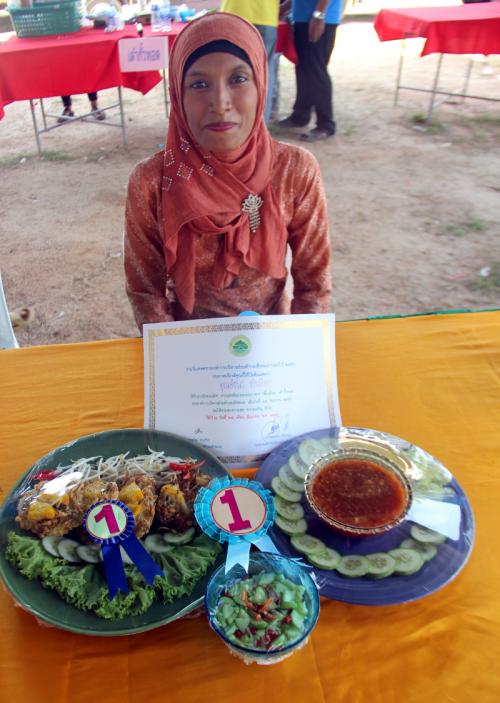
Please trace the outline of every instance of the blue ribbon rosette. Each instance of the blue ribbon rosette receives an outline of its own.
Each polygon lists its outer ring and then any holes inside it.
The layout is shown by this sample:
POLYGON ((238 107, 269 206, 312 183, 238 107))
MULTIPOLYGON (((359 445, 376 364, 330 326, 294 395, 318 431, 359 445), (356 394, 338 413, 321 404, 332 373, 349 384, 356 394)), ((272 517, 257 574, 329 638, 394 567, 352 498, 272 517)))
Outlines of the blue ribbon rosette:
POLYGON ((101 545, 106 578, 108 584, 110 600, 114 598, 121 589, 127 595, 129 591, 120 551, 120 547, 124 548, 129 557, 148 583, 154 586, 154 579, 157 575, 164 576, 163 571, 146 550, 134 533, 135 521, 133 514, 126 504, 118 500, 107 500, 94 503, 87 511, 84 517, 83 526, 93 542, 101 545))
POLYGON ((250 549, 252 544, 262 551, 280 554, 267 534, 275 519, 275 507, 271 492, 263 487, 259 482, 246 479, 231 479, 226 477, 213 479, 208 486, 199 490, 194 505, 194 513, 199 526, 209 537, 222 543, 227 542, 228 546, 225 569, 225 573, 229 572, 234 565, 239 564, 248 572, 250 549))

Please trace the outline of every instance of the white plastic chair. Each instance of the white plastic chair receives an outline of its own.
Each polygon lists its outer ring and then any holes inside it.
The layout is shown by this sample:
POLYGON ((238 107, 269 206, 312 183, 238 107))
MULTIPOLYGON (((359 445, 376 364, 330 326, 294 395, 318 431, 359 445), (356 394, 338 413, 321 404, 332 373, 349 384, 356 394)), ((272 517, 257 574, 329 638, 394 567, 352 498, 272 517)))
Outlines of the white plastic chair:
POLYGON ((18 348, 19 346, 12 327, 2 282, 1 273, 0 274, 0 349, 11 348, 18 348))

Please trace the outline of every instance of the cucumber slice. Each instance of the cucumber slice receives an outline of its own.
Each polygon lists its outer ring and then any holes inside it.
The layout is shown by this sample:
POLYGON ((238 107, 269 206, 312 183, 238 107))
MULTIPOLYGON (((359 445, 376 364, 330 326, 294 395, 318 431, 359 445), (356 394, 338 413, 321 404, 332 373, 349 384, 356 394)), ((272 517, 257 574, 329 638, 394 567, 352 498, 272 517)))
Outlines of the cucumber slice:
POLYGON ((266 601, 268 597, 267 591, 261 586, 257 585, 253 594, 250 598, 251 602, 255 603, 259 605, 263 605, 266 601))
POLYGON ((101 560, 100 556, 101 546, 99 545, 80 545, 76 548, 76 552, 82 562, 83 561, 89 563, 99 563, 101 560))
POLYGON ((410 533, 412 538, 419 542, 423 543, 432 544, 438 544, 442 543, 446 540, 446 536, 442 534, 420 525, 412 525, 410 529, 410 533))
POLYGON ((424 561, 420 553, 412 549, 400 548, 396 548, 388 552, 389 555, 395 559, 396 563, 394 573, 401 576, 410 575, 417 572, 423 565, 424 561))
POLYGON ((275 523, 279 529, 283 531, 286 535, 294 535, 305 534, 307 530, 307 524, 304 519, 300 519, 295 521, 285 519, 278 514, 275 519, 275 523))
POLYGON ((424 561, 425 562, 429 561, 435 557, 437 553, 437 546, 434 544, 419 542, 411 538, 407 538, 401 543, 400 548, 412 549, 420 553, 424 561))
POLYGON ((283 608, 287 609, 296 607, 296 595, 295 591, 289 590, 282 595, 280 604, 283 608))
POLYGON ((386 578, 394 574, 394 569, 391 569, 390 571, 382 573, 376 574, 371 574, 369 573, 365 575, 369 578, 378 580, 386 578))
POLYGON ((298 454, 303 463, 308 467, 317 459, 327 452, 319 441, 314 439, 306 439, 298 446, 298 454))
POLYGON ((355 578, 364 576, 369 570, 369 562, 366 557, 357 555, 342 556, 336 568, 339 573, 347 577, 355 578))
POLYGON ((58 545, 63 538, 59 536, 47 536, 42 539, 42 545, 46 551, 54 557, 61 558, 61 556, 58 550, 58 545))
POLYGON ((292 491, 285 486, 277 475, 272 479, 271 484, 272 490, 280 497, 284 500, 294 503, 295 502, 300 502, 303 494, 293 491, 292 491))
POLYGON ((291 472, 297 479, 303 481, 306 475, 308 469, 308 465, 304 464, 300 458, 297 453, 295 453, 289 457, 288 462, 291 472))
POLYGON ((237 627, 242 631, 246 630, 250 623, 250 617, 246 611, 239 610, 241 611, 234 621, 237 627))
POLYGON ((286 638, 284 634, 281 634, 274 640, 271 646, 271 649, 274 650, 278 649, 284 646, 287 642, 286 638))
POLYGON ((172 546, 165 542, 161 534, 150 534, 145 537, 144 543, 147 550, 154 553, 165 553, 171 551, 172 546))
POLYGON ((323 552, 327 549, 326 545, 322 541, 315 537, 306 534, 300 535, 292 536, 290 541, 293 547, 298 551, 307 555, 310 555, 323 552))
POLYGON ((258 581, 259 585, 264 586, 270 585, 274 580, 275 576, 275 574, 271 572, 262 572, 259 574, 258 581))
POLYGON ((287 464, 281 467, 278 474, 281 481, 287 488, 291 490, 299 493, 305 491, 304 484, 304 480, 301 481, 296 478, 287 464))
POLYGON ((279 496, 274 496, 274 502, 277 514, 288 520, 298 520, 304 516, 304 509, 300 503, 291 503, 280 498, 279 496))
POLYGON ((162 536, 165 542, 172 544, 181 545, 186 544, 191 541, 194 536, 196 528, 192 527, 181 533, 165 532, 162 536))
POLYGON ((378 578, 384 578, 390 575, 394 572, 396 566, 396 562, 394 558, 388 554, 380 552, 378 553, 373 553, 366 555, 369 564, 367 576, 378 578))
POLYGON ((297 611, 299 610, 294 609, 291 613, 291 617, 292 623, 295 627, 299 629, 303 629, 304 619, 304 618, 302 614, 297 611))
POLYGON ((412 446, 406 450, 407 455, 421 472, 422 474, 421 482, 426 483, 434 483, 443 486, 451 482, 453 477, 450 471, 443 466, 439 461, 416 446, 412 446))
POLYGON ((307 558, 310 563, 318 568, 325 570, 334 570, 339 564, 341 557, 339 553, 332 549, 326 548, 325 550, 317 553, 307 554, 307 558))
POLYGON ((60 557, 71 563, 80 563, 81 559, 77 552, 77 548, 81 545, 74 540, 68 538, 64 538, 59 542, 57 547, 60 557))

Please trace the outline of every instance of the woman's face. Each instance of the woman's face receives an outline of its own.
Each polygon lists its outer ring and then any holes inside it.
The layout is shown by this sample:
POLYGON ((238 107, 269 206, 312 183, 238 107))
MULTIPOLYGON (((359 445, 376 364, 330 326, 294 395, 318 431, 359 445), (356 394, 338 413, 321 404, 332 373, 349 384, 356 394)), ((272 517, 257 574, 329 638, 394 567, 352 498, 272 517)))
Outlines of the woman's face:
POLYGON ((184 76, 183 85, 183 106, 189 128, 196 142, 204 149, 217 153, 236 149, 244 143, 250 134, 254 125, 258 102, 258 94, 252 68, 240 58, 228 53, 218 52, 203 56, 192 64, 184 76))

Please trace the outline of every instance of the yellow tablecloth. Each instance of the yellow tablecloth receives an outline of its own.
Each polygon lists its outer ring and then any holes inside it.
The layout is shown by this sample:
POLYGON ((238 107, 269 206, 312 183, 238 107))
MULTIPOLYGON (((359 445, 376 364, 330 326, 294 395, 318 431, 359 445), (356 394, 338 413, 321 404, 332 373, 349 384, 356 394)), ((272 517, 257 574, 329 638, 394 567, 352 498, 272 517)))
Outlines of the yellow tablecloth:
MULTIPOLYGON (((500 702, 500 553, 498 539, 500 500, 500 311, 340 323, 337 327, 337 350, 340 399, 344 424, 382 429, 410 440, 438 456, 455 475, 469 497, 476 517, 476 545, 469 562, 453 583, 436 593, 411 604, 388 607, 356 606, 323 600, 320 620, 307 647, 273 667, 246 666, 232 657, 202 618, 182 621, 133 637, 103 639, 76 635, 43 626, 13 603, 8 593, 0 592, 0 700, 27 703, 119 703, 215 701, 219 703, 280 700, 315 703, 492 703, 500 702)), ((50 449, 70 439, 99 430, 142 426, 143 410, 142 345, 140 339, 0 351, 0 479, 3 495, 30 464, 50 449)))

